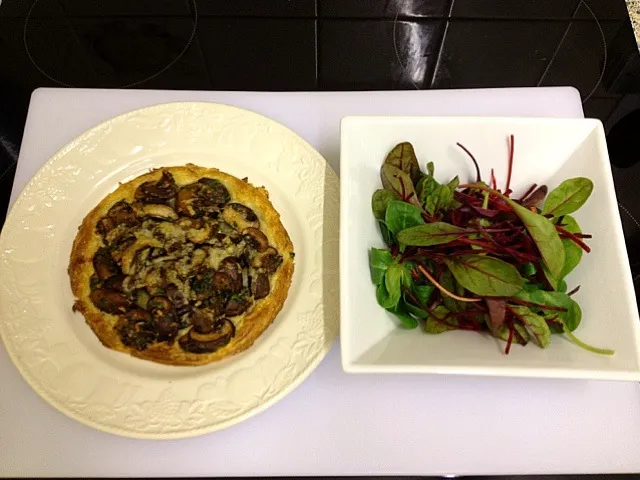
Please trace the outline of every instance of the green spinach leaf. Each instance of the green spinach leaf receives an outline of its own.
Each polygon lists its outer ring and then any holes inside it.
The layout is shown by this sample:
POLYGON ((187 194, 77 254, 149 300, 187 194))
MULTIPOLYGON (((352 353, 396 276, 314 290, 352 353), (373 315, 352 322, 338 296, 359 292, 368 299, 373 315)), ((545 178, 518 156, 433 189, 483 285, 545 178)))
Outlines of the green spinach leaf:
POLYGON ((428 305, 431 295, 436 288, 432 285, 418 285, 414 283, 412 287, 412 292, 424 306, 428 305))
MULTIPOLYGON (((448 291, 463 296, 464 292, 463 293, 464 288, 459 285, 455 280, 450 270, 446 268, 441 275, 439 280, 440 284, 448 291)), ((442 295, 442 300, 445 307, 451 312, 461 312, 467 308, 467 304, 454 299, 448 295, 442 295)))
POLYGON ((437 211, 448 209, 454 200, 453 191, 445 185, 438 185, 434 192, 427 196, 421 201, 425 209, 430 215, 435 215, 437 211))
POLYGON ((558 291, 559 289, 559 281, 556 277, 552 275, 548 269, 545 264, 542 264, 542 269, 543 273, 549 284, 554 291, 558 291))
POLYGON ((400 299, 401 293, 399 289, 392 292, 392 293, 387 290, 385 280, 384 282, 379 283, 376 290, 376 298, 379 305, 385 309, 391 309, 395 307, 398 303, 400 299))
MULTIPOLYGON (((542 305, 566 309, 566 312, 549 310, 537 307, 528 307, 542 314, 546 317, 550 317, 556 315, 560 320, 570 331, 574 331, 580 324, 582 317, 582 312, 578 303, 565 293, 559 292, 551 292, 541 289, 537 286, 530 284, 526 284, 524 288, 513 297, 524 301, 538 305, 542 305)), ((557 330, 553 333, 559 333, 557 330)))
POLYGON ((545 264, 552 275, 556 278, 560 276, 564 263, 564 247, 554 225, 546 218, 538 214, 531 211, 506 197, 506 200, 514 210, 516 214, 520 217, 539 250, 545 264))
POLYGON ((533 263, 527 263, 521 267, 521 274, 525 277, 529 277, 536 274, 537 270, 535 264, 533 263))
POLYGON ((561 318, 565 327, 570 331, 575 331, 580 324, 582 317, 582 312, 581 308, 579 304, 569 297, 567 308, 568 308, 567 312, 559 312, 559 318, 561 318))
POLYGON ((415 206, 399 200, 391 200, 388 204, 385 216, 385 222, 390 231, 395 234, 408 228, 424 224, 424 222, 421 209, 415 206))
MULTIPOLYGON (((561 239, 564 248, 565 254, 562 272, 560 278, 566 277, 569 273, 575 269, 580 262, 583 254, 583 249, 573 241, 566 238, 561 239)), ((566 215, 560 218, 562 218, 561 222, 564 229, 571 233, 581 233, 580 227, 577 221, 571 215, 566 215)))
POLYGON ((411 246, 429 246, 448 243, 458 239, 461 235, 465 234, 465 230, 459 227, 443 222, 434 222, 431 223, 415 226, 402 230, 397 234, 398 241, 403 244, 411 246))
POLYGON ((559 280, 557 290, 559 292, 566 293, 567 291, 568 290, 566 281, 564 279, 560 279, 562 280, 559 280))
POLYGON ((458 283, 471 292, 481 296, 513 296, 521 290, 525 281, 520 275, 516 267, 499 259, 481 255, 462 255, 449 257, 444 259, 445 263, 449 268, 458 283))
POLYGON ((434 171, 433 162, 428 162, 427 167, 428 173, 418 182, 416 189, 420 203, 428 214, 434 216, 436 212, 450 208, 455 202, 454 197, 454 193, 459 183, 458 177, 453 178, 447 185, 442 185, 433 178, 434 171))
POLYGON ((387 310, 394 314, 400 321, 405 328, 410 329, 414 329, 418 326, 418 322, 415 318, 411 316, 411 312, 408 310, 407 305, 401 301, 394 307, 387 310))
POLYGON ((371 277, 373 283, 377 285, 384 280, 385 273, 388 267, 392 263, 393 259, 391 254, 388 250, 384 249, 371 248, 370 250, 369 261, 371 277))
MULTIPOLYGON (((526 329, 523 325, 517 323, 512 326, 518 332, 519 336, 515 334, 512 338, 512 341, 519 344, 523 346, 527 344, 529 339, 529 335, 526 329)), ((493 332, 495 337, 505 341, 508 341, 510 334, 510 329, 505 325, 501 325, 497 330, 493 332)))
POLYGON ((376 297, 379 305, 383 308, 397 317, 405 328, 416 328, 418 324, 416 319, 411 316, 411 313, 402 299, 400 290, 396 290, 391 295, 386 288, 385 282, 381 282, 378 286, 376 292, 376 297))
POLYGON ((460 184, 459 178, 460 177, 456 176, 447 184, 447 186, 453 193, 457 189, 459 184, 460 184))
POLYGON ((399 299, 401 296, 403 286, 409 288, 410 288, 413 282, 412 278, 406 267, 403 264, 393 263, 389 265, 385 274, 385 285, 388 292, 395 298, 399 299))
POLYGON ((589 178, 580 177, 564 180, 560 185, 550 192, 546 199, 542 213, 544 215, 551 215, 555 217, 569 214, 575 212, 584 204, 591 194, 593 189, 593 183, 589 178))
POLYGON ((425 323, 425 333, 432 334, 438 334, 446 332, 446 331, 455 330, 457 325, 457 320, 454 318, 449 318, 448 316, 450 312, 444 306, 440 305, 430 312, 428 318, 425 323))
POLYGON ((418 318, 423 319, 428 319, 428 314, 423 309, 419 307, 414 305, 409 297, 405 293, 403 296, 405 306, 410 314, 418 318))
POLYGON ((392 245, 396 243, 396 240, 394 235, 388 228, 386 224, 383 220, 378 220, 378 223, 383 239, 387 245, 392 245))
POLYGON ((386 189, 379 189, 375 191, 372 197, 372 210, 376 219, 381 220, 385 220, 385 215, 387 208, 388 203, 392 200, 398 200, 399 196, 394 192, 390 190, 386 189))
POLYGON ((551 332, 544 318, 532 312, 528 307, 522 306, 509 306, 511 310, 525 326, 530 335, 541 348, 545 348, 549 346, 551 338, 551 332))
POLYGON ((411 143, 407 142, 402 142, 395 146, 386 157, 385 163, 393 166, 408 174, 414 186, 419 181, 422 175, 414 149, 411 143))
POLYGON ((412 182, 410 178, 406 173, 390 164, 384 164, 381 168, 381 179, 383 187, 396 193, 401 199, 421 208, 420 202, 417 196, 412 182))

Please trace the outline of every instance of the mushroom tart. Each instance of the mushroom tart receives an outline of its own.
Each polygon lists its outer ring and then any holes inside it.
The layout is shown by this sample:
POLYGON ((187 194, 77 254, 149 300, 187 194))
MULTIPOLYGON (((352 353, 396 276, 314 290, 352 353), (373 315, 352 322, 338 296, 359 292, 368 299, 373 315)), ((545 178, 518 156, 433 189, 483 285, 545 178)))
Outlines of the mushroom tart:
POLYGON ((92 330, 106 347, 144 359, 171 365, 202 365, 228 357, 250 347, 274 320, 286 300, 294 268, 294 253, 291 241, 264 189, 217 170, 189 165, 157 169, 121 185, 98 204, 84 219, 73 244, 68 272, 76 300, 73 309, 81 313, 92 330))

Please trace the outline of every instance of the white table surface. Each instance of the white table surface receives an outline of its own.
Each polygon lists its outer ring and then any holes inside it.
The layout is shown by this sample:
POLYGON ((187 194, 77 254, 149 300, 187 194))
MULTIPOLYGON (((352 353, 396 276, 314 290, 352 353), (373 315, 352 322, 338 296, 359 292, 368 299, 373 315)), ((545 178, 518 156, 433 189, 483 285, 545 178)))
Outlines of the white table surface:
MULTIPOLYGON (((337 344, 315 372, 295 391, 267 411, 227 430, 196 438, 173 441, 143 441, 117 437, 87 428, 54 410, 31 390, 10 362, 5 350, 0 347, 0 476, 208 476, 293 475, 393 475, 639 472, 640 468, 640 387, 632 383, 531 380, 435 376, 374 376, 346 375, 340 368, 339 348, 337 344)), ((15 179, 12 201, 37 169, 62 146, 88 128, 108 118, 136 108, 169 101, 190 100, 216 101, 250 108, 284 123, 316 147, 334 167, 338 168, 339 118, 347 114, 505 115, 583 117, 578 93, 570 88, 451 91, 269 94, 265 93, 38 89, 32 98, 15 179)))

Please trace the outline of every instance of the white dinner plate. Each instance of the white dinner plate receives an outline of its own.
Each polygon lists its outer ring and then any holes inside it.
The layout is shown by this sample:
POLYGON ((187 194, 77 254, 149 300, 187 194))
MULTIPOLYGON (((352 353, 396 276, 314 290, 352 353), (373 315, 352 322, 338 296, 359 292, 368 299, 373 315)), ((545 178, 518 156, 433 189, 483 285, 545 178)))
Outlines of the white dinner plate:
POLYGON ((116 117, 90 130, 64 147, 40 169, 23 191, 8 216, 0 240, 0 333, 12 360, 33 389, 61 412, 87 425, 115 434, 143 438, 177 438, 199 435, 233 425, 261 411, 289 393, 311 373, 331 347, 338 330, 338 205, 339 189, 337 177, 325 161, 309 144, 282 125, 255 113, 225 105, 195 102, 162 104, 116 117), (155 167, 179 165, 189 163, 216 168, 266 188, 292 240, 296 254, 294 278, 284 306, 274 322, 247 352, 203 367, 180 367, 155 364, 104 348, 78 313, 72 313, 73 298, 67 274, 70 250, 76 231, 85 215, 120 182, 128 181, 155 167))

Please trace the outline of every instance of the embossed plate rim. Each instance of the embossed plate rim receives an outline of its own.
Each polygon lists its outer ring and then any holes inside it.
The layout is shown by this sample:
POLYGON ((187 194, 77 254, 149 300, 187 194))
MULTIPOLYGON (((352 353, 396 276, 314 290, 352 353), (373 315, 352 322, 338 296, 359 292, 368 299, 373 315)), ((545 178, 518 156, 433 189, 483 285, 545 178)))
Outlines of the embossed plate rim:
MULTIPOLYGON (((322 156, 305 141, 286 127, 273 120, 251 111, 227 105, 207 102, 171 102, 138 109, 110 119, 88 130, 64 146, 40 168, 21 193, 8 216, 0 240, 0 270, 0 334, 11 359, 30 386, 49 403, 64 414, 84 424, 103 431, 129 437, 152 439, 172 439, 196 436, 229 427, 263 411, 295 389, 316 367, 331 348, 337 334, 339 315, 337 306, 327 302, 327 285, 337 295, 338 273, 338 201, 339 189, 337 177, 322 156), (8 279, 20 279, 19 273, 5 267, 20 260, 29 247, 19 243, 11 244, 17 237, 42 236, 51 240, 51 247, 46 242, 44 248, 37 248, 38 253, 49 248, 62 257, 65 268, 68 257, 64 238, 70 235, 64 221, 53 222, 49 225, 29 224, 30 214, 37 220, 69 201, 64 190, 58 195, 47 196, 49 182, 63 171, 58 187, 72 174, 81 178, 88 175, 98 188, 113 190, 116 181, 124 179, 142 165, 160 166, 151 160, 155 156, 172 157, 162 150, 165 138, 169 138, 169 150, 175 156, 175 147, 170 141, 179 138, 180 152, 188 154, 206 146, 208 155, 215 155, 207 149, 214 145, 217 165, 224 171, 224 161, 231 162, 224 155, 239 152, 239 161, 259 147, 272 147, 272 151, 259 152, 264 161, 254 167, 257 175, 269 176, 285 194, 287 205, 277 205, 287 226, 286 215, 297 222, 304 216, 299 235, 304 237, 304 244, 311 243, 304 257, 296 249, 298 263, 304 260, 314 269, 297 279, 300 289, 285 308, 286 316, 276 328, 276 322, 246 354, 219 367, 215 366, 198 375, 188 375, 186 379, 170 375, 146 380, 156 394, 155 400, 144 399, 133 402, 136 390, 128 397, 129 391, 116 392, 112 407, 120 401, 125 403, 113 415, 115 425, 102 416, 111 413, 109 405, 97 402, 85 404, 71 401, 74 386, 69 386, 64 402, 49 390, 45 373, 28 365, 30 350, 18 343, 32 341, 38 347, 53 349, 59 344, 48 345, 44 332, 53 325, 61 332, 71 327, 59 319, 39 323, 37 305, 42 302, 41 297, 23 293, 28 301, 17 310, 17 286, 10 285, 8 279), (229 392, 235 384, 226 384, 234 376, 241 377, 247 373, 274 374, 273 384, 263 378, 249 383, 265 387, 259 400, 244 403, 235 415, 218 407, 229 405, 224 395, 232 397, 239 392, 229 392), (159 147, 151 146, 137 158, 132 153, 123 166, 116 153, 120 147, 135 147, 146 134, 159 141, 159 147), (143 420, 133 416, 134 420, 151 422, 166 407, 170 407, 172 414, 160 414, 160 425, 143 431, 139 427, 122 426, 127 411, 137 411, 143 420), (20 320, 8 320, 11 309, 26 317, 31 313, 33 318, 24 323, 25 332, 15 329, 20 320), (287 180, 298 181, 298 196, 279 183, 287 180), (181 389, 185 384, 195 397, 181 398, 181 389), (207 415, 203 425, 192 425, 193 417, 207 415), (189 136, 180 139, 180 132, 186 125, 189 136), (281 367, 278 363, 260 363, 265 359, 269 361, 286 361, 281 367), (106 172, 109 176, 105 186, 99 187, 106 172), (29 321, 37 326, 32 339, 29 321), (287 170, 283 174, 278 170, 284 160, 287 170), (127 133, 124 138, 118 138, 118 128, 127 133), (35 201, 35 210, 28 211, 30 201, 35 201), (234 143, 234 131, 243 141, 234 143), (169 132, 157 134, 168 124, 169 132), (52 205, 37 204, 44 199, 52 205), (74 159, 85 163, 73 165, 74 159), (201 394, 215 395, 202 399, 201 394), (291 342, 291 349, 287 350, 287 341, 291 342), (315 307, 310 310, 305 306, 309 304, 315 307), (179 416, 187 409, 185 418, 179 416), (274 166, 279 173, 271 173, 274 166)), ((72 341, 65 338, 71 348, 65 354, 76 361, 95 362, 95 377, 101 380, 101 375, 113 375, 114 366, 87 355, 82 343, 74 336, 72 341)), ((52 286, 58 281, 69 282, 65 271, 48 281, 52 286)), ((27 287, 43 289, 27 275, 25 267, 21 274, 31 282, 27 287)), ((66 379, 64 369, 59 368, 57 380, 66 379)), ((127 378, 138 378, 135 374, 127 375, 121 383, 128 388, 127 378)), ((65 319, 68 314, 63 308, 59 316, 65 319)), ((120 376, 114 380, 117 387, 121 386, 120 376)), ((69 381, 77 381, 71 372, 69 381)), ((75 367, 76 363, 70 362, 66 366, 75 367)), ((46 257, 43 252, 36 261, 46 257)), ((75 188, 81 188, 75 178, 75 188)), ((123 355, 110 351, 109 355, 123 355)), ((87 396, 98 396, 92 391, 87 396)))

